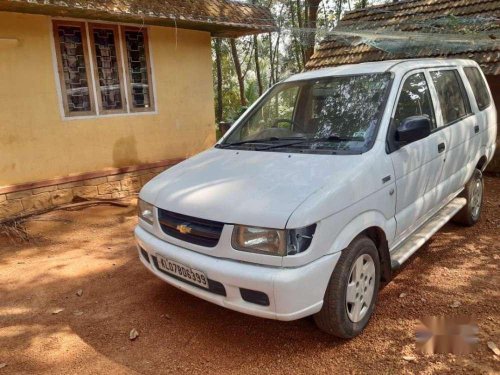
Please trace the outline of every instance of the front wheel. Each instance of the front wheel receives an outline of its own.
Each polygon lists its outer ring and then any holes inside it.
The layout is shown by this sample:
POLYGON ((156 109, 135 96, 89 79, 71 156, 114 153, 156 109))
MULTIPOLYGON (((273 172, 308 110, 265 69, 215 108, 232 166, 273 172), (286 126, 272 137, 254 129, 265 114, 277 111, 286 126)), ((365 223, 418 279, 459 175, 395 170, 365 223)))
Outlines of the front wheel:
POLYGON ((469 182, 465 186, 461 196, 466 198, 467 204, 457 213, 453 219, 454 222, 466 226, 472 226, 479 221, 482 209, 484 186, 483 176, 481 171, 476 168, 469 182))
POLYGON ((322 308, 314 317, 316 324, 321 330, 342 338, 351 338, 360 334, 367 324, 373 312, 377 298, 380 280, 380 267, 378 251, 374 243, 368 238, 363 236, 355 239, 343 252, 332 274, 326 291, 322 308))

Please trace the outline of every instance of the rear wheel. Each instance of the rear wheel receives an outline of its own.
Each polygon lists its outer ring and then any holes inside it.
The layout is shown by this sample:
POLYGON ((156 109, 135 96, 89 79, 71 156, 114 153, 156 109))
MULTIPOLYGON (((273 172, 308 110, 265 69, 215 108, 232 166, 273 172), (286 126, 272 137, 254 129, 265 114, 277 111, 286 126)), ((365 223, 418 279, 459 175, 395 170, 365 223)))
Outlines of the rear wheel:
POLYGON ((351 338, 360 334, 367 324, 373 312, 378 292, 380 280, 380 268, 378 252, 374 243, 368 238, 363 236, 355 239, 343 252, 332 274, 326 291, 322 308, 314 317, 316 324, 321 330, 342 338, 351 338))
POLYGON ((461 196, 466 198, 467 204, 457 213, 453 219, 454 222, 467 226, 472 226, 479 221, 482 209, 484 186, 482 172, 478 169, 476 169, 468 183, 466 184, 461 196))

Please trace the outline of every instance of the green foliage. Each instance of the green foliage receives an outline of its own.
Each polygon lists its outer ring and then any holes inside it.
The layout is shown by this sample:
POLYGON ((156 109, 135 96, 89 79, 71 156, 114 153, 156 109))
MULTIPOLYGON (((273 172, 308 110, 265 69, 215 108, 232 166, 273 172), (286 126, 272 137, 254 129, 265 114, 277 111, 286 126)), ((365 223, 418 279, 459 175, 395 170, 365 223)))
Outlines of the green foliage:
MULTIPOLYGON (((264 91, 281 80, 302 70, 305 62, 305 51, 313 45, 323 35, 317 35, 316 30, 307 22, 310 11, 307 5, 312 0, 254 0, 249 2, 268 7, 272 12, 280 32, 269 34, 261 34, 256 39, 256 45, 252 36, 242 37, 236 40, 236 45, 245 87, 244 93, 248 105, 254 102, 259 96, 255 57, 255 48, 258 48, 260 72, 264 91)), ((238 81, 229 41, 221 39, 222 98, 222 121, 235 121, 243 111, 240 98, 238 81)), ((316 27, 323 30, 327 30, 333 28, 343 12, 365 5, 382 2, 379 0, 323 0, 319 2, 316 27)), ((213 72, 215 97, 217 97, 217 73, 215 52, 213 52, 214 67, 213 72)), ((219 103, 215 100, 216 111, 219 103)))

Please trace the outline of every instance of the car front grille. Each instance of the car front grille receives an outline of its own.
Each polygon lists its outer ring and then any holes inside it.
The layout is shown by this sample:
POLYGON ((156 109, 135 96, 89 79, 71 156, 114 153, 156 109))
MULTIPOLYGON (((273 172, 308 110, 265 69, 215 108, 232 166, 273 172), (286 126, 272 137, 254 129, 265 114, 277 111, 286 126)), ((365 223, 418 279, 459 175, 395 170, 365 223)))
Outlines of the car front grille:
POLYGON ((159 208, 158 211, 158 217, 160 225, 164 233, 175 238, 198 245, 208 247, 215 247, 217 244, 220 238, 224 224, 219 222, 192 217, 164 210, 159 208))

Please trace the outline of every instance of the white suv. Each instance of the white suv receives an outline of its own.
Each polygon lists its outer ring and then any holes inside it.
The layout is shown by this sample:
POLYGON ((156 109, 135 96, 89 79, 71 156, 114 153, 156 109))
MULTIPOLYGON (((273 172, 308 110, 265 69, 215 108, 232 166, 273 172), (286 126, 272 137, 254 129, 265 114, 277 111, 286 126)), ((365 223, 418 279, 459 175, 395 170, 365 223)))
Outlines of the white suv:
POLYGON ((480 67, 471 60, 423 59, 349 65, 298 74, 274 86, 247 110, 215 147, 184 161, 153 179, 141 190, 139 204, 139 224, 135 231, 140 259, 147 268, 161 279, 191 294, 225 307, 260 317, 282 320, 293 320, 312 315, 322 330, 344 338, 355 337, 366 326, 373 312, 380 283, 389 281, 393 272, 450 219, 471 226, 479 220, 483 194, 482 172, 494 154, 497 125, 496 110, 480 67))

